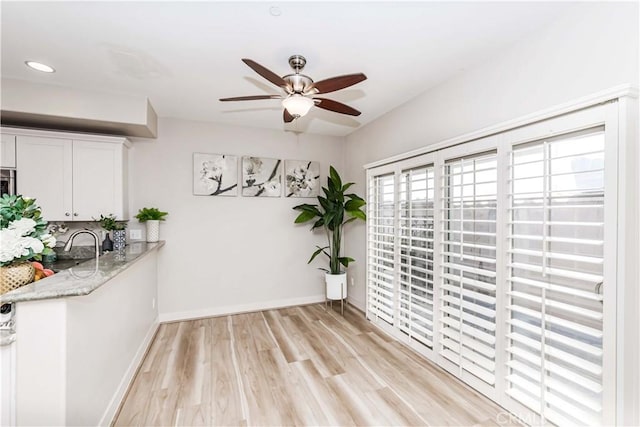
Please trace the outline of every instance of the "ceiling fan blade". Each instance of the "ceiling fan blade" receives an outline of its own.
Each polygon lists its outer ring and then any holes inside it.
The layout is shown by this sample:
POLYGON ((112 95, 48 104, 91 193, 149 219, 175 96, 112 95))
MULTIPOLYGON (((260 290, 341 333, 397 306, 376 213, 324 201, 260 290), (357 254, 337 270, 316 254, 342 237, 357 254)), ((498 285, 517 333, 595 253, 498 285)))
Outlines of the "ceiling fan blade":
POLYGON ((355 74, 345 75, 331 78, 327 79, 317 82, 312 85, 317 91, 316 93, 327 93, 339 90, 356 84, 362 81, 366 80, 367 77, 362 73, 357 73, 355 74))
POLYGON ((285 108, 283 111, 283 119, 285 123, 289 123, 293 121, 295 117, 289 113, 285 108))
POLYGON ((330 99, 320 98, 313 98, 314 100, 319 101, 316 106, 323 109, 339 113, 354 116, 360 116, 361 112, 349 106, 339 102, 330 99))
POLYGON ((281 77, 259 64, 252 60, 248 59, 242 59, 242 61, 260 75, 275 85, 279 87, 287 88, 287 84, 285 80, 281 77))
POLYGON ((258 95, 254 96, 246 96, 227 98, 222 98, 218 100, 220 101, 241 101, 254 100, 275 99, 279 99, 283 98, 279 95, 258 95))

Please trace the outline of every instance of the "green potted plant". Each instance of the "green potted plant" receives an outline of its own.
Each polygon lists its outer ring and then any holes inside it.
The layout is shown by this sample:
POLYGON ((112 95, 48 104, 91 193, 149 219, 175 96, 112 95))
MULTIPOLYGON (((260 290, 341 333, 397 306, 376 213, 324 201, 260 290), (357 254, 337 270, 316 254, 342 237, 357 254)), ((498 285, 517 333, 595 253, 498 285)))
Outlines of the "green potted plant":
POLYGON ((126 242, 126 222, 122 222, 117 220, 115 215, 111 214, 105 216, 101 214, 99 219, 94 219, 99 222, 101 227, 107 231, 107 233, 103 242, 102 247, 103 251, 118 250, 124 249, 126 242), (113 236, 113 243, 109 237, 109 232, 111 232, 113 236))
POLYGON ((163 212, 156 208, 146 208, 146 207, 139 210, 138 214, 135 216, 141 223, 145 223, 146 227, 146 242, 157 242, 159 239, 159 222, 165 220, 164 216, 168 215, 168 212, 163 212))
POLYGON ((347 268, 354 259, 346 256, 341 256, 341 246, 344 226, 348 223, 359 219, 366 220, 366 213, 361 209, 366 203, 364 199, 354 193, 344 194, 354 183, 343 184, 338 172, 331 165, 327 182, 327 187, 321 187, 324 195, 317 197, 319 204, 303 204, 293 207, 300 212, 294 222, 298 224, 314 221, 311 230, 323 228, 327 236, 328 244, 323 247, 317 246, 317 250, 313 253, 308 263, 312 262, 320 253, 324 254, 329 259, 329 268, 320 268, 325 271, 327 300, 347 299, 346 273, 341 267, 347 268))

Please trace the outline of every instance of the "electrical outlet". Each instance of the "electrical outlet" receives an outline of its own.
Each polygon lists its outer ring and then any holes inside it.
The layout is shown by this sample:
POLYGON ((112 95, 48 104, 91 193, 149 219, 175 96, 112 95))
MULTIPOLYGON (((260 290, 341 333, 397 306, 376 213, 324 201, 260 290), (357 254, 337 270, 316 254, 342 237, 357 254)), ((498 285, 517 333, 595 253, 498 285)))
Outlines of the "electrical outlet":
POLYGON ((152 309, 155 309, 156 305, 156 300, 154 297, 152 300, 152 309))
POLYGON ((355 286, 355 282, 353 277, 351 277, 350 280, 350 286, 353 287, 355 286))
POLYGON ((141 240, 142 238, 142 231, 138 229, 130 229, 130 238, 133 240, 141 240))

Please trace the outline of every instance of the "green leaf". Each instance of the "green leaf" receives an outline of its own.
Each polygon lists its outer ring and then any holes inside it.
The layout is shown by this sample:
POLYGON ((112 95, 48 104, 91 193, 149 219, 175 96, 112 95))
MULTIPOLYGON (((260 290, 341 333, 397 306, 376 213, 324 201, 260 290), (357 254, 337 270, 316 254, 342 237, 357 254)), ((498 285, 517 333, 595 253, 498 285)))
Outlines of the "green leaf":
POLYGON ((308 211, 302 211, 295 220, 294 222, 298 224, 306 222, 311 220, 316 217, 316 214, 312 212, 308 211))
POLYGON ((320 204, 325 211, 325 212, 332 211, 333 209, 333 203, 329 201, 330 200, 321 196, 317 196, 318 200, 320 203, 320 204))
POLYGON ((346 211, 353 211, 357 210, 366 204, 365 200, 359 199, 352 199, 348 201, 347 201, 344 206, 346 211))
POLYGON ((341 264, 345 267, 347 267, 350 265, 348 264, 356 261, 352 258, 348 257, 339 257, 338 259, 340 263, 341 264))
POLYGON ((324 253, 326 256, 330 257, 328 253, 324 250, 330 247, 329 246, 323 247, 321 247, 317 246, 318 249, 314 252, 308 262, 309 265, 320 253, 324 253))
POLYGON ((317 205, 303 204, 293 207, 292 209, 296 210, 305 211, 317 212, 318 210, 317 205))
POLYGON ((356 210, 354 211, 348 211, 349 215, 353 216, 352 217, 364 220, 366 220, 366 213, 360 210, 356 210))
POLYGON ((350 187, 356 183, 350 182, 348 183, 347 183, 343 185, 341 190, 343 193, 350 187))
POLYGON ((328 212, 323 216, 324 224, 327 225, 328 227, 332 227, 329 229, 333 229, 335 216, 337 214, 334 212, 328 212))
POLYGON ((328 177, 327 180, 327 186, 328 190, 331 194, 335 193, 336 189, 336 188, 335 184, 331 178, 332 177, 328 177))
POLYGON ((342 187, 342 182, 340 177, 338 173, 334 167, 330 165, 330 179, 333 183, 336 189, 341 189, 342 187))

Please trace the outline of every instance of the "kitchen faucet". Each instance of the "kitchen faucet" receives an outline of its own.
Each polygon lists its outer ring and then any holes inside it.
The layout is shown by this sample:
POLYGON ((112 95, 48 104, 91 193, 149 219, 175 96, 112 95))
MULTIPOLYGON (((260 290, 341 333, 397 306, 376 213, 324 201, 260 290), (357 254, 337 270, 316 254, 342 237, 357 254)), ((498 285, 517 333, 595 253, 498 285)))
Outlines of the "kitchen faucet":
POLYGON ((77 235, 85 233, 91 235, 94 239, 96 260, 98 260, 100 253, 100 244, 98 235, 94 232, 85 228, 84 230, 78 230, 72 233, 69 238, 65 245, 63 250, 66 252, 70 251, 73 245, 73 241, 77 235))

